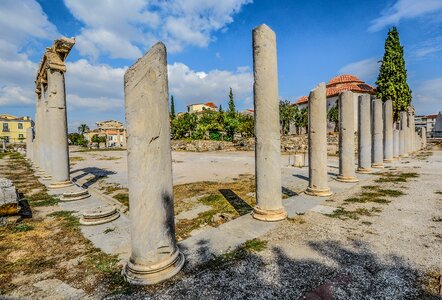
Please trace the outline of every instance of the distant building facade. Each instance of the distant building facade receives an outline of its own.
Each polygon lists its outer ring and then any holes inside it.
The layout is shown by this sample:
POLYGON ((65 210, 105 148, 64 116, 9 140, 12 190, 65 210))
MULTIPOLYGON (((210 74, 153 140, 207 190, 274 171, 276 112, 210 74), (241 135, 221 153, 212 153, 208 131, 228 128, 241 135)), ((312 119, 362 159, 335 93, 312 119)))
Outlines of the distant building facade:
POLYGON ((436 119, 438 115, 428 115, 426 116, 415 116, 415 121, 416 127, 420 128, 424 127, 426 128, 427 136, 428 137, 432 137, 434 134, 435 127, 436 123, 436 119))
MULTIPOLYGON (((376 88, 366 83, 361 80, 356 76, 348 74, 343 74, 345 75, 340 75, 333 78, 327 83, 326 90, 327 112, 335 105, 340 93, 346 91, 352 91, 354 95, 354 107, 355 127, 357 130, 358 114, 357 112, 358 108, 358 97, 363 94, 376 95, 376 88)), ((298 107, 300 109, 308 107, 308 96, 301 96, 293 105, 298 107)), ((334 127, 334 124, 329 122, 328 125, 328 131, 333 131, 334 127)))
POLYGON ((31 118, 26 116, 24 117, 17 117, 12 115, 6 114, 0 114, 0 138, 6 142, 11 144, 24 143, 26 142, 27 135, 26 134, 27 128, 32 127, 34 123, 31 118))
POLYGON ((92 139, 94 135, 102 136, 106 136, 106 147, 126 147, 126 130, 123 125, 123 123, 118 121, 112 120, 96 122, 98 128, 90 131, 84 135, 87 141, 92 144, 92 139))
POLYGON ((207 102, 205 103, 191 104, 187 106, 187 112, 190 113, 199 113, 205 111, 203 110, 207 110, 216 111, 218 107, 215 103, 211 102, 207 102))

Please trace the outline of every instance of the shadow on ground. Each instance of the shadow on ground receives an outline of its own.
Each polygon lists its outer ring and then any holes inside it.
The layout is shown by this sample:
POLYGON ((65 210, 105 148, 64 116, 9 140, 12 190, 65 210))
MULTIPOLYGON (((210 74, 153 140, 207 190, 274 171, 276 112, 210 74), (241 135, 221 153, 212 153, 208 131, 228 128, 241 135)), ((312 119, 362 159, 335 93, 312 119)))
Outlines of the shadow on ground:
POLYGON ((93 177, 82 184, 82 188, 87 188, 98 181, 99 180, 108 176, 116 174, 116 172, 103 169, 94 167, 88 167, 86 168, 78 169, 71 171, 71 175, 74 175, 75 173, 82 172, 79 175, 73 176, 72 181, 77 181, 84 177, 91 175, 95 176, 93 177))
POLYGON ((230 189, 219 189, 219 191, 228 202, 230 203, 240 216, 250 213, 253 209, 251 206, 238 195, 230 189))
MULTIPOLYGON (((421 281, 423 277, 422 273, 408 265, 404 259, 397 256, 383 257, 382 259, 368 249, 365 244, 355 241, 350 249, 343 246, 338 242, 333 241, 309 243, 311 250, 327 259, 327 265, 319 260, 307 259, 296 259, 290 258, 279 248, 271 248, 261 255, 248 252, 241 256, 225 260, 222 264, 218 264, 219 258, 213 259, 199 267, 193 268, 186 267, 179 275, 170 281, 153 287, 133 289, 131 295, 122 295, 114 296, 107 299, 143 299, 147 297, 155 299, 316 299, 438 299, 435 289, 433 294, 427 291, 421 281)), ((211 252, 202 240, 197 254, 204 260, 211 252)))

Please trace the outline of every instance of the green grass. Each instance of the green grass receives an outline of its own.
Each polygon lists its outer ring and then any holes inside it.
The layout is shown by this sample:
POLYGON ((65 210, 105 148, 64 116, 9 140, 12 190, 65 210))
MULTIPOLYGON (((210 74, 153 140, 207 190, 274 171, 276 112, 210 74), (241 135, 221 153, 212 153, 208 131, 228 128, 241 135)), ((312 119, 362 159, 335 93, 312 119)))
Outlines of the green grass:
POLYGON ((437 194, 442 195, 442 191, 436 191, 433 193, 437 194))
POLYGON ((380 178, 376 179, 375 182, 380 183, 384 183, 393 182, 391 183, 406 182, 412 178, 418 178, 419 176, 420 175, 414 172, 406 172, 404 173, 379 173, 380 178))
POLYGON ((52 213, 48 215, 64 221, 62 225, 64 228, 78 230, 80 225, 79 220, 78 218, 73 215, 74 211, 58 211, 52 213))
POLYGON ((113 198, 117 200, 124 205, 128 207, 129 207, 129 194, 127 193, 118 193, 118 194, 113 196, 113 198))
POLYGON ((104 232, 104 234, 107 234, 111 232, 115 231, 115 228, 107 228, 104 232))
POLYGON ((28 196, 27 198, 31 207, 32 207, 53 206, 59 203, 59 199, 50 195, 49 195, 44 191, 43 191, 36 194, 28 196))
POLYGON ((376 207, 372 207, 371 209, 363 208, 358 208, 354 210, 351 211, 346 209, 342 207, 337 208, 333 213, 328 215, 329 217, 336 218, 343 220, 351 219, 355 220, 359 220, 360 216, 372 216, 375 214, 373 213, 378 213, 382 211, 381 209, 376 207))
POLYGON ((19 224, 12 228, 12 231, 16 233, 19 232, 24 232, 29 231, 34 229, 34 227, 30 225, 26 224, 19 224))
POLYGON ((393 189, 383 189, 378 185, 370 185, 368 186, 362 186, 362 193, 356 196, 345 199, 344 202, 351 203, 366 203, 370 202, 382 204, 387 204, 392 201, 385 199, 385 197, 392 197, 392 198, 401 196, 406 194, 401 191, 393 189))

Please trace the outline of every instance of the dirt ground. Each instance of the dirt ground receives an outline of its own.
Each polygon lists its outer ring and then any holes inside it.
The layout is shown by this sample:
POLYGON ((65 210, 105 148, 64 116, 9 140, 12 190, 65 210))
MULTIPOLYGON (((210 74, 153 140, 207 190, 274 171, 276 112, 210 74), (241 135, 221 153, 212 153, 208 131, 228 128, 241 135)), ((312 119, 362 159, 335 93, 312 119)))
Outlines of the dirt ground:
POLYGON ((277 229, 261 238, 261 244, 266 246, 259 249, 246 249, 224 256, 220 265, 217 261, 165 284, 154 293, 147 290, 133 290, 131 294, 114 296, 109 299, 327 299, 440 299, 439 280, 442 270, 442 257, 440 253, 442 241, 442 152, 440 148, 432 153, 424 152, 408 159, 403 159, 399 167, 386 169, 367 183, 331 197, 325 204, 340 208, 331 215, 323 215, 313 211, 280 223, 277 229))
MULTIPOLYGON (((58 200, 48 196, 19 156, 12 160, 6 157, 0 159, 0 176, 11 178, 20 187, 24 189, 34 211, 34 219, 0 228, 0 294, 26 299, 195 299, 439 299, 439 278, 442 273, 442 258, 439 254, 442 244, 442 149, 436 148, 429 152, 423 152, 402 161, 396 168, 387 168, 367 182, 331 197, 322 203, 338 208, 332 215, 309 212, 279 223, 277 228, 259 239, 248 241, 240 248, 220 256, 199 268, 182 272, 168 282, 145 288, 131 287, 124 283, 119 275, 121 269, 116 258, 95 248, 78 231, 78 220, 68 212, 60 211, 57 205, 58 200)), ((202 203, 223 210, 230 204, 219 197, 214 197, 221 187, 207 181, 196 189, 195 183, 178 185, 174 189, 178 204, 190 194, 209 194, 202 203)), ((251 206, 253 202, 253 177, 236 171, 230 184, 232 189, 251 206)), ((108 164, 118 161, 113 150, 94 157, 108 164)), ((184 237, 196 224, 179 223, 184 237)), ((74 159, 74 168, 88 160, 74 159)), ((181 202, 177 214, 189 208, 181 202)), ((209 213, 204 220, 212 222, 213 214, 209 213)))

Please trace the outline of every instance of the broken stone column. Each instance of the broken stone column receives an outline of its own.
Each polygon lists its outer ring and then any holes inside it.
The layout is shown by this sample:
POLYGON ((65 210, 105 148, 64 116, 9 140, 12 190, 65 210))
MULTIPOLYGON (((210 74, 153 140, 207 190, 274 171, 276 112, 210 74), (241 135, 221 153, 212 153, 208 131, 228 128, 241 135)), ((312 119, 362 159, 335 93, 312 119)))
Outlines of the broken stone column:
POLYGON ((256 194, 256 204, 252 214, 254 218, 263 221, 278 221, 286 218, 287 214, 282 204, 281 188, 280 147, 280 132, 279 109, 277 68, 276 34, 266 25, 261 25, 253 30, 253 48, 254 76, 255 152, 256 194))
POLYGON ((0 178, 0 217, 17 214, 19 210, 18 203, 18 196, 15 188, 11 180, 4 178, 0 178))
POLYGON ((30 161, 32 161, 33 142, 33 127, 28 127, 26 130, 26 158, 30 161))
POLYGON ((372 102, 372 118, 373 116, 372 126, 373 130, 372 135, 372 146, 373 144, 372 153, 372 168, 383 168, 383 109, 383 102, 379 99, 374 99, 372 102))
POLYGON ((407 129, 407 115, 405 111, 401 111, 400 114, 400 123, 399 142, 400 140, 399 147, 399 151, 400 157, 407 157, 408 155, 406 151, 406 147, 407 129))
POLYGON ((141 285, 154 284, 169 278, 178 273, 184 263, 184 257, 177 247, 175 236, 173 189, 172 178, 172 166, 168 98, 168 83, 166 49, 163 43, 157 43, 142 57, 126 71, 124 78, 125 104, 128 139, 127 143, 128 181, 131 225, 131 256, 123 271, 128 281, 133 284, 141 285))
POLYGON ((407 152, 410 153, 414 152, 414 137, 415 131, 413 125, 413 110, 411 106, 409 106, 407 110, 408 126, 408 140, 407 147, 408 145, 407 152))
POLYGON ((358 180, 355 175, 355 158, 354 131, 355 133, 354 124, 354 94, 350 91, 346 91, 339 94, 339 106, 339 174, 336 179, 336 180, 344 182, 357 182, 358 180))
POLYGON ((371 151, 372 146, 371 127, 371 102, 370 95, 366 94, 358 96, 358 166, 357 173, 371 173, 371 151))
POLYGON ((328 185, 327 166, 327 122, 326 99, 326 87, 325 83, 320 83, 316 88, 311 91, 309 95, 308 108, 309 117, 308 122, 309 171, 309 185, 305 192, 306 194, 314 196, 330 196, 332 193, 328 185))
POLYGON ((47 123, 50 129, 48 132, 49 137, 48 141, 51 157, 50 155, 52 181, 48 188, 61 188, 73 185, 70 179, 69 156, 68 144, 67 121, 66 102, 65 87, 64 72, 62 69, 47 69, 48 90, 47 123))
POLYGON ((393 133, 393 158, 395 159, 399 157, 399 130, 397 128, 397 123, 395 123, 393 133))
POLYGON ((384 123, 383 142, 384 150, 384 154, 383 156, 384 162, 392 162, 393 160, 393 111, 392 100, 388 100, 383 103, 384 108, 383 110, 384 114, 383 119, 384 123))

